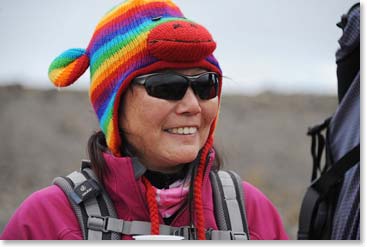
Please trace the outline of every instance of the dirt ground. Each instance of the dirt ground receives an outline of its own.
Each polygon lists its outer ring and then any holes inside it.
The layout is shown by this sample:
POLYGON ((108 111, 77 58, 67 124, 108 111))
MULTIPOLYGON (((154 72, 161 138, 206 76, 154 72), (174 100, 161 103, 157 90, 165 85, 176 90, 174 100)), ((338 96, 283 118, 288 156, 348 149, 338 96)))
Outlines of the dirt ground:
MULTIPOLYGON (((311 171, 310 138, 306 136, 307 127, 318 123, 334 112, 337 103, 336 96, 300 95, 281 95, 269 93, 264 93, 257 96, 227 95, 222 96, 221 116, 218 124, 215 142, 223 157, 225 169, 235 170, 246 180, 258 187, 271 199, 280 212, 289 235, 292 239, 296 238, 299 210, 302 198, 309 180, 311 171)), ((0 233, 14 211, 29 194, 50 184, 54 177, 67 174, 79 168, 80 160, 86 158, 86 144, 89 136, 98 128, 95 115, 89 104, 87 92, 60 91, 56 90, 41 91, 24 89, 19 86, 0 87, 0 189, 0 233)))

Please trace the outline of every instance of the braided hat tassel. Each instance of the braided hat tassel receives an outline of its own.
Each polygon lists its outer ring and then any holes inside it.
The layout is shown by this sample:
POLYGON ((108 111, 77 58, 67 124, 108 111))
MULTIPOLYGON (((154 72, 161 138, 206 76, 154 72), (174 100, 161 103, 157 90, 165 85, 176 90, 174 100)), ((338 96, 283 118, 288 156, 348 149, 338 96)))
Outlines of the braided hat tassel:
POLYGON ((146 190, 146 199, 147 197, 149 211, 151 223, 151 234, 154 235, 159 235, 160 231, 159 226, 159 212, 157 203, 156 198, 156 191, 149 181, 146 177, 142 177, 143 183, 145 184, 146 190))
MULTIPOLYGON (((210 150, 213 144, 213 138, 209 138, 203 149, 194 183, 194 200, 195 208, 196 224, 198 240, 206 240, 205 233, 205 224, 203 208, 202 197, 202 187, 204 172, 206 165, 206 160, 210 150)), ((143 182, 146 188, 146 196, 148 203, 149 212, 151 224, 151 235, 160 235, 159 222, 159 212, 157 203, 156 198, 156 191, 152 185, 146 177, 142 177, 143 182)))
POLYGON ((195 207, 196 225, 198 237, 199 240, 204 240, 206 239, 205 234, 205 224, 203 208, 202 197, 202 188, 204 173, 206 165, 206 160, 209 152, 212 147, 213 143, 213 138, 210 136, 203 149, 202 156, 201 154, 200 161, 197 172, 194 182, 194 199, 195 207))

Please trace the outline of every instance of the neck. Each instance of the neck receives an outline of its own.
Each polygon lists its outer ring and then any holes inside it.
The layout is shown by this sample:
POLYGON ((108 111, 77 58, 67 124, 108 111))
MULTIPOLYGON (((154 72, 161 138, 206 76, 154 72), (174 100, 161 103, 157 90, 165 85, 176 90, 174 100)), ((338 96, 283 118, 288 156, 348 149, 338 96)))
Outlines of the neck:
POLYGON ((180 170, 173 172, 169 173, 158 171, 147 170, 144 175, 151 183, 153 186, 159 189, 167 189, 173 183, 178 180, 184 179, 186 176, 188 172, 190 165, 188 164, 184 164, 186 165, 180 165, 180 170))

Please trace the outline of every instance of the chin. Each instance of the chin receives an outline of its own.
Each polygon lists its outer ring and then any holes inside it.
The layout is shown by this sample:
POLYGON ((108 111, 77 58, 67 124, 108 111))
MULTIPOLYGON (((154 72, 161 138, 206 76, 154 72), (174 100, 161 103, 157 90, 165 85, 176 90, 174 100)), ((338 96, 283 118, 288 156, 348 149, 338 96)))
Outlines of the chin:
POLYGON ((199 150, 197 149, 191 149, 185 150, 185 148, 181 148, 179 151, 175 152, 177 154, 171 159, 173 160, 178 164, 189 163, 195 160, 198 154, 199 150))

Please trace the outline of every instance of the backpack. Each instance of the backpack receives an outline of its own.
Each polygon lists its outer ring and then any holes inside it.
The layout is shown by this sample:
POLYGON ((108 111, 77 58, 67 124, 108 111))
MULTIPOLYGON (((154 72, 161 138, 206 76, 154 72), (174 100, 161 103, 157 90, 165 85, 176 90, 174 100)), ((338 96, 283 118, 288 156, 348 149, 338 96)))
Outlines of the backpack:
MULTIPOLYGON (((142 221, 126 221, 118 218, 112 202, 108 194, 98 180, 96 176, 91 168, 90 161, 84 160, 82 162, 81 171, 75 171, 64 177, 58 177, 53 180, 53 184, 59 186, 66 194, 81 227, 84 240, 120 240, 122 235, 150 235, 151 223, 142 221)), ((246 217, 245 205, 242 182, 239 176, 234 171, 210 171, 210 178, 212 185, 214 208, 216 220, 219 230, 208 229, 205 237, 209 240, 249 240, 249 234, 246 217)), ((191 226, 174 227, 167 225, 160 225, 160 234, 182 236, 186 240, 196 240, 196 229, 191 226)))
POLYGON ((359 3, 352 7, 337 25, 343 29, 343 35, 339 41, 340 47, 336 54, 337 61, 338 91, 339 104, 333 116, 327 119, 322 123, 310 128, 307 133, 311 138, 311 152, 313 163, 311 178, 311 183, 307 190, 302 203, 299 218, 298 240, 313 239, 359 239, 360 205, 360 175, 360 89, 359 56, 359 3))

